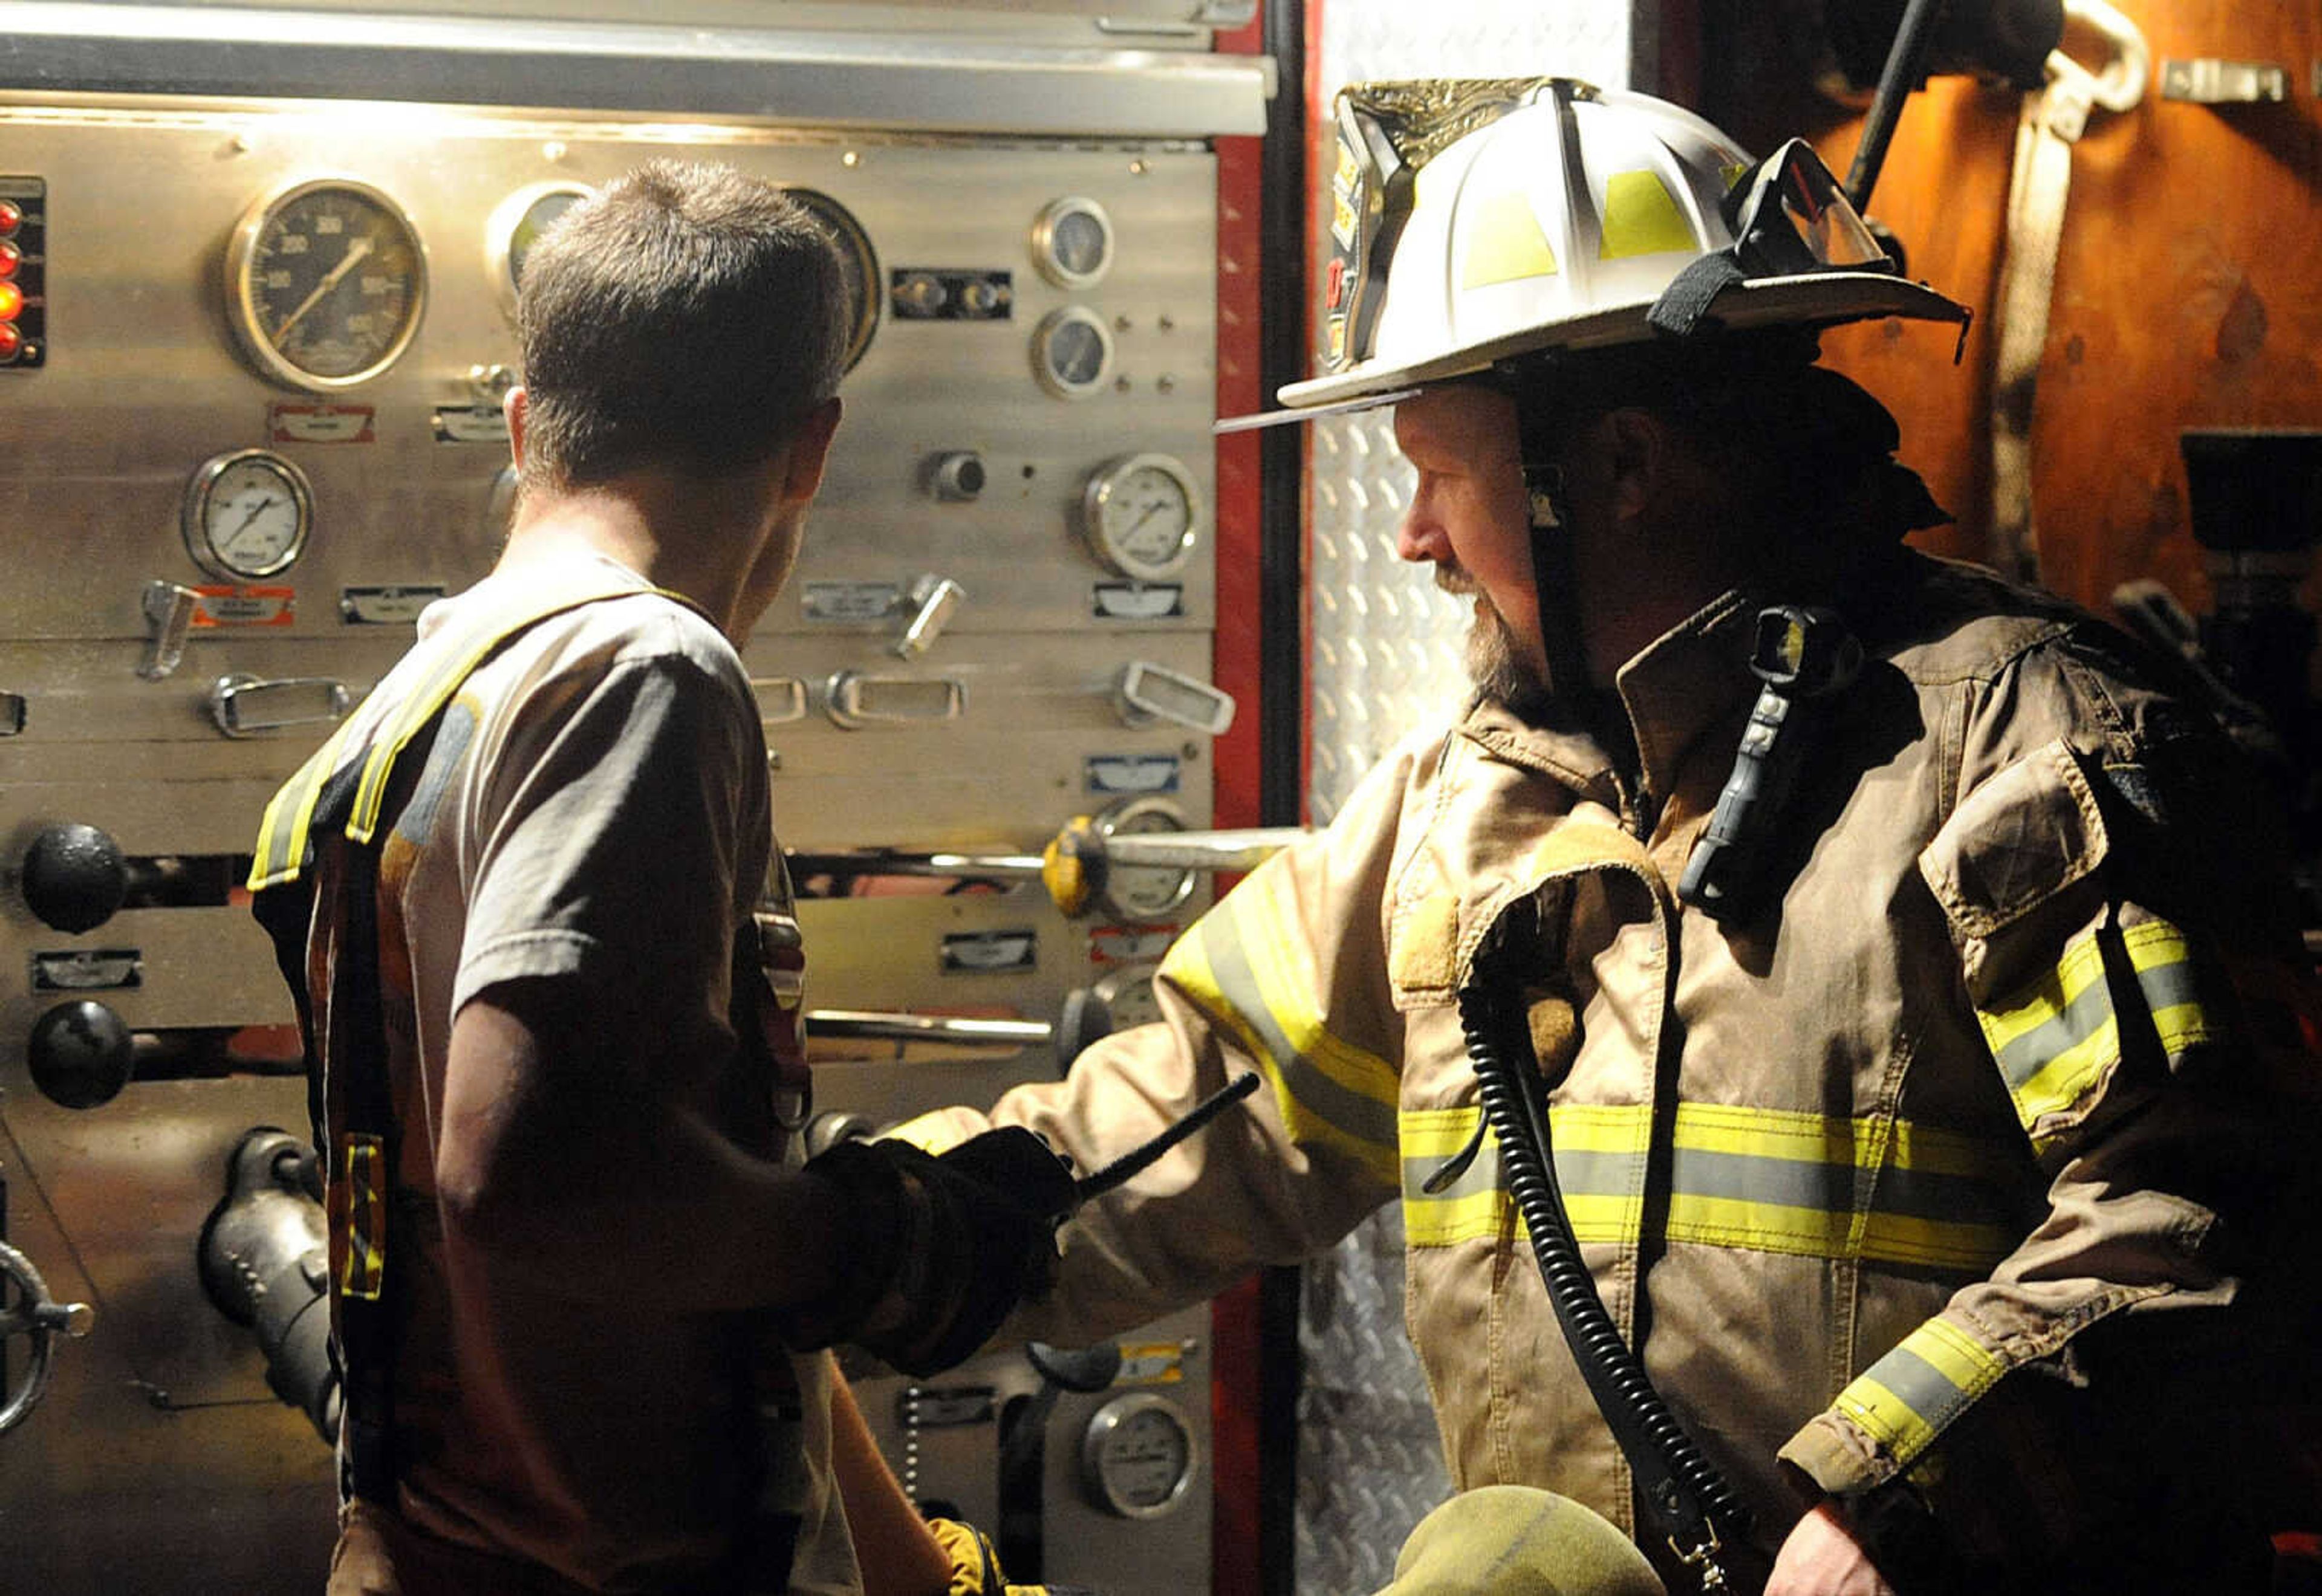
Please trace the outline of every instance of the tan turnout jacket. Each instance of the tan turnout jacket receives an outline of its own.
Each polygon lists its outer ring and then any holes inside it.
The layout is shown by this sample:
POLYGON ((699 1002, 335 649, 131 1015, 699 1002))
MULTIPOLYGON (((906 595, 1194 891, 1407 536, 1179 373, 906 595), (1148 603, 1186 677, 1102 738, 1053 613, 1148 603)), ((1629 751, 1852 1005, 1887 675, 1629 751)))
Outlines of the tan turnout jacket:
MULTIPOLYGON (((2131 681, 2110 636, 2075 612, 1976 571, 1904 552, 1849 616, 1873 656, 1821 738, 1785 820, 1794 874, 1778 906, 1731 926, 1678 905, 1673 889, 1726 775, 1756 682, 1745 667, 1755 603, 1730 595, 1645 650, 1620 676, 1643 778, 1629 790, 1589 739, 1533 728, 1491 703, 1385 758, 1329 826, 1255 871, 1176 943, 1158 980, 1163 1022, 1111 1036, 1082 1056, 1067 1081, 1010 1092, 992 1117, 1033 1126, 1089 1169, 1120 1153, 1246 1069, 1268 1090, 1065 1228, 1061 1288, 1019 1324, 1048 1340, 1090 1341, 1218 1290, 1255 1263, 1303 1258, 1399 1198, 1409 1235, 1407 1325, 1425 1366, 1454 1482, 1543 1484, 1633 1528, 1626 1467, 1574 1369, 1501 1179, 1494 1144, 1445 1191, 1421 1188, 1475 1133, 1479 1100, 1453 1000, 1479 941, 1510 903, 1538 895, 1548 927, 1531 1027, 1551 1077, 1555 1166, 1602 1296, 1672 1405, 1751 1501, 1770 1549, 1817 1487, 1859 1498, 1904 1473, 1971 1558, 2019 1559, 2026 1544, 2059 1551, 2129 1503, 2120 1448, 2183 1417, 2153 1402, 2132 1336, 2110 1366, 2074 1342, 2108 1321, 2235 1328, 2310 1074, 2283 1003, 2299 987, 2272 861, 2239 816, 2253 797, 2204 717, 2131 681)), ((939 1145, 984 1122, 951 1109, 904 1133, 939 1145)))

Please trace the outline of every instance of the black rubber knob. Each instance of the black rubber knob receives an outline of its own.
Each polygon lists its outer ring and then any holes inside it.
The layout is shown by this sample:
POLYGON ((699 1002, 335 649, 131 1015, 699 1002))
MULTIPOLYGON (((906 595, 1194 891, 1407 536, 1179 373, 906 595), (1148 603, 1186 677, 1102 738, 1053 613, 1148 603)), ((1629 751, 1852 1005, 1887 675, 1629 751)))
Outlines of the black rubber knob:
POLYGON ((1061 1005, 1054 1033, 1054 1044, 1059 1075, 1066 1073, 1080 1053, 1117 1028, 1107 999, 1089 988, 1076 988, 1069 990, 1061 1005))
POLYGON ((23 899, 39 919, 54 929, 68 933, 82 933, 104 924, 123 903, 128 883, 128 869, 119 846, 107 833, 93 825, 77 823, 50 825, 38 834, 23 857, 20 877, 23 899))
POLYGON ((59 1105, 77 1110, 94 1108, 112 1100, 133 1076, 133 1045, 130 1029, 115 1012, 101 1002, 85 999, 64 1003, 47 1011, 34 1023, 26 1046, 32 1078, 41 1092, 59 1105))

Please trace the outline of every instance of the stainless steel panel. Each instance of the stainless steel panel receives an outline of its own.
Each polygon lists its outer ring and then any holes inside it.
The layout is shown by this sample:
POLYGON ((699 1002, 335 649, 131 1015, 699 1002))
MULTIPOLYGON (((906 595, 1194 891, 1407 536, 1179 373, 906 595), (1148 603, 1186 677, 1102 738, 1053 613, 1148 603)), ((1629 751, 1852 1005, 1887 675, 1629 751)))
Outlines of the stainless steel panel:
MULTIPOLYGON (((48 361, 0 373, 0 691, 23 706, 23 730, 0 740, 0 1128, 7 1229, 63 1296, 97 1307, 96 1334, 61 1347, 50 1397, 0 1444, 0 1518, 12 1590, 310 1591, 330 1540, 328 1455, 265 1388, 253 1347, 202 1300, 191 1253, 239 1132, 260 1122, 303 1127, 302 1083, 251 1072, 136 1080, 96 1108, 60 1108, 32 1083, 25 1044, 43 1013, 86 996, 162 1044, 200 1044, 176 1072, 218 1069, 217 1039, 290 1017, 268 946, 223 889, 187 907, 131 907, 77 934, 41 925, 23 900, 22 860, 45 826, 96 825, 133 861, 188 861, 223 884, 266 798, 320 739, 319 727, 223 735, 210 702, 221 677, 337 681, 359 698, 409 644, 408 618, 360 625, 341 614, 350 590, 463 588, 489 567, 507 506, 486 375, 516 360, 489 223, 505 196, 543 181, 596 183, 657 153, 709 157, 826 195, 854 214, 881 266, 1009 274, 1010 314, 987 321, 914 321, 889 310, 845 388, 848 415, 793 586, 744 651, 766 707, 777 830, 789 846, 1033 853, 1071 818, 1103 807, 1090 766, 1176 762, 1175 803, 1189 826, 1210 823, 1208 738, 1175 726, 1124 725, 1111 689, 1132 661, 1206 681, 1216 609, 1207 536, 1152 619, 1099 619, 1100 566, 1073 523, 1088 477, 1125 453, 1171 453, 1213 499, 1214 168, 1200 142, 1133 136, 1140 96, 1173 68, 1093 50, 1072 68, 1120 95, 1118 116, 1075 138, 931 136, 905 125, 847 131, 710 119, 715 104, 654 121, 537 110, 23 93, 0 95, 0 169, 47 181, 48 361), (428 251, 429 302, 412 346, 384 376, 326 397, 274 386, 244 361, 226 324, 221 272, 230 231, 259 196, 319 171, 377 185, 408 211, 428 251), (193 628, 173 670, 154 675, 148 586, 213 588, 179 536, 181 495, 205 460, 249 446, 275 447, 312 481, 315 522, 280 625, 193 628), (827 680, 844 670, 958 685, 955 719, 843 729, 827 714, 827 680), (1067 306, 1101 317, 1116 348, 1113 371, 1087 398, 1052 397, 1031 367, 1031 329, 1067 306), (1111 269, 1069 293, 1037 269, 1032 238, 1044 210, 1069 196, 1100 204, 1116 234, 1111 269), (139 983, 83 993, 34 989, 34 956, 135 953, 139 983), (908 661, 894 652, 910 613, 863 597, 906 594, 928 575, 964 591, 941 634, 908 661), (360 408, 359 442, 279 441, 285 406, 360 408), (979 495, 939 500, 928 462, 972 450, 986 468, 979 495), (443 411, 482 442, 438 442, 443 411)), ((992 892, 889 880, 874 896, 807 900, 809 1006, 1048 1019, 1149 935, 1060 914, 1035 885, 992 892), (1021 966, 947 969, 946 947, 1028 934, 1021 966)), ((1073 1484, 1070 1437, 1101 1398, 1069 1399, 1054 1418, 1051 1571, 1130 1594, 1206 1588, 1207 1472, 1185 1509, 1147 1523, 1102 1516, 1073 1484)), ((818 1044, 822 1103, 886 1120, 1055 1072, 1051 1050, 831 1040, 818 1044)), ((906 64, 993 117, 1017 118, 995 83, 929 50, 906 64)), ((1207 1446, 1207 1363, 1184 1360, 1185 1402, 1207 1446)), ((968 1447, 947 1490, 967 1491, 991 1460, 968 1447)), ((129 10, 24 5, 10 15, 129 10)), ((186 8, 175 23, 203 27, 219 10, 186 8)), ((1025 1391, 1029 1366, 1001 1358, 1025 1391)))
POLYGON ((406 99, 749 117, 803 125, 1013 134, 1161 137, 1262 132, 1270 79, 1258 59, 1199 52, 1206 36, 1191 25, 1093 28, 1071 41, 988 36, 685 26, 660 22, 489 18, 264 8, 11 0, 11 49, 0 59, 0 86, 47 93, 102 92, 406 99), (1104 48, 1114 43, 1179 46, 1165 52, 1104 48))

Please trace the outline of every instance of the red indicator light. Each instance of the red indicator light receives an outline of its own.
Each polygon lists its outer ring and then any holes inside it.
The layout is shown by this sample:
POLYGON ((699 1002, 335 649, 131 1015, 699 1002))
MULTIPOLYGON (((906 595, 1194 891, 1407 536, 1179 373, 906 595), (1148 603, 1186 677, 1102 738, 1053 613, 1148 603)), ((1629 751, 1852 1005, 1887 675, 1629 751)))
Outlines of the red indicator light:
POLYGON ((20 351, 23 342, 21 331, 12 323, 0 322, 0 362, 14 360, 20 351))
POLYGON ((13 283, 0 281, 0 322, 14 323, 23 308, 23 297, 22 289, 13 283))
POLYGON ((0 235, 12 234, 16 232, 23 220, 23 213, 20 206, 10 201, 0 198, 0 235))
POLYGON ((16 276, 23 259, 23 250, 13 242, 0 241, 0 279, 11 279, 16 276))

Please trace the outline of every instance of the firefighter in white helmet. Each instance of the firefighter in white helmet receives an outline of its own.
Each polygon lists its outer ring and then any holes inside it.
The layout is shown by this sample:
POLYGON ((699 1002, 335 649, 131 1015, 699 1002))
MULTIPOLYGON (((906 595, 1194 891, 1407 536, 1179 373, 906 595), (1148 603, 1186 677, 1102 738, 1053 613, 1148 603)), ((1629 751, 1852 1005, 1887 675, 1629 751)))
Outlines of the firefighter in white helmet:
POLYGON ((1908 549, 1903 534, 1942 520, 1873 398, 1815 361, 1819 328, 1874 316, 1965 324, 1965 309, 1899 275, 1803 143, 1754 163, 1699 118, 1647 97, 1541 80, 1367 85, 1342 96, 1327 320, 1334 369, 1282 393, 1291 415, 1387 402, 1417 479, 1397 550, 1476 603, 1467 708, 1386 756, 1328 826, 1257 869, 1176 942, 1156 980, 1161 1017, 1084 1052, 1066 1080, 917 1121, 902 1134, 935 1145, 995 1122, 1029 1126, 1087 1164, 1253 1067, 1270 1089, 1067 1226, 1058 1290, 1014 1323, 1047 1342, 1090 1341, 1330 1245, 1377 1207, 1400 1200, 1408 1240, 1407 1312, 1456 1487, 1544 1487, 1620 1525, 1673 1591, 1760 1583, 1770 1592, 2264 1591, 2274 1485, 2296 1488, 2291 1436, 2253 1427, 2308 1397, 2314 1360, 2275 1337, 2300 1309, 2299 1180, 2316 1113, 2306 977, 2269 803, 2212 725, 2116 634, 2055 598, 1908 549), (1471 999, 1509 996, 1543 1092, 1551 1189, 1604 1318, 1719 1490, 1708 1542, 1671 1528, 1666 1483, 1616 1438, 1589 1351, 1575 1353, 1527 1253, 1543 1231, 1462 1022, 1471 999))

